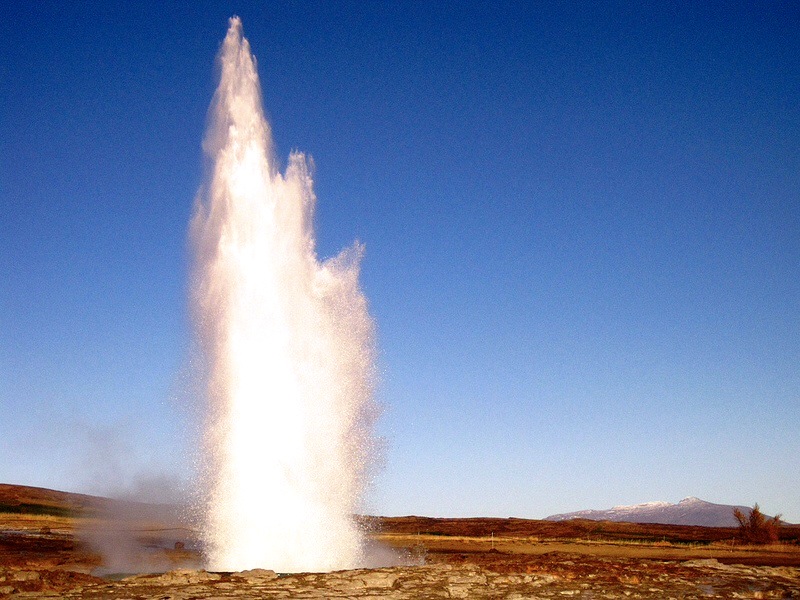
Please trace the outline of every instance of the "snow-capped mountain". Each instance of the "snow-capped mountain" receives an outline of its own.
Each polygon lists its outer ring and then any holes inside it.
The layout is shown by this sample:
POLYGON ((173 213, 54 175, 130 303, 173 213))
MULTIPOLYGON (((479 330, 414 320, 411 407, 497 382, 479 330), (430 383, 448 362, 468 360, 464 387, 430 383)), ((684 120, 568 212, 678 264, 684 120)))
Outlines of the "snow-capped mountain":
POLYGON ((667 502, 650 502, 629 506, 616 506, 610 509, 602 510, 584 510, 570 513, 551 515, 545 520, 558 521, 574 519, 600 520, 622 522, 670 524, 718 527, 734 527, 738 524, 733 514, 734 508, 738 508, 745 514, 749 514, 750 507, 716 504, 693 497, 687 497, 676 504, 667 502))

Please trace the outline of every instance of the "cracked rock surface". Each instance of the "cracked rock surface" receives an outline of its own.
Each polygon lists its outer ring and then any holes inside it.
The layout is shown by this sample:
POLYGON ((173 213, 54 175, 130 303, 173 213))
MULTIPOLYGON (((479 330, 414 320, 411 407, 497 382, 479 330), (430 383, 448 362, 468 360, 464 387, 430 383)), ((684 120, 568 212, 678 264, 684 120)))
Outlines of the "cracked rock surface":
POLYGON ((159 574, 134 576, 112 581, 69 571, 0 569, 0 598, 39 598, 96 599, 109 598, 175 600, 241 598, 309 599, 383 598, 398 599, 493 598, 515 600, 550 598, 768 598, 800 598, 800 569, 793 567, 760 567, 722 564, 713 559, 678 562, 631 560, 572 560, 567 556, 555 563, 544 563, 531 572, 500 572, 472 564, 446 564, 284 575, 261 569, 231 573, 213 573, 191 570, 180 570, 159 574))

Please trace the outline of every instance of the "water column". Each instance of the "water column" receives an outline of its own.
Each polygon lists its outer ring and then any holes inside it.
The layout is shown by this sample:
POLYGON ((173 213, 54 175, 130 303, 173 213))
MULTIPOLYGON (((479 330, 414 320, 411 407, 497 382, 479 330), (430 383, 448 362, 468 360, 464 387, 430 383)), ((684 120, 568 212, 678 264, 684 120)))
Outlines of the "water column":
POLYGON ((205 183, 199 192, 190 230, 194 259, 191 283, 191 304, 200 352, 205 421, 202 453, 203 533, 208 569, 229 571, 261 567, 283 572, 325 571, 359 566, 363 549, 363 536, 353 519, 363 491, 372 442, 375 366, 374 325, 358 280, 363 247, 357 243, 330 260, 317 259, 312 219, 316 199, 305 155, 293 152, 283 175, 278 170, 272 149, 271 130, 264 116, 257 66, 237 16, 233 18, 220 52, 220 81, 209 110, 209 123, 203 145, 209 164, 205 183))

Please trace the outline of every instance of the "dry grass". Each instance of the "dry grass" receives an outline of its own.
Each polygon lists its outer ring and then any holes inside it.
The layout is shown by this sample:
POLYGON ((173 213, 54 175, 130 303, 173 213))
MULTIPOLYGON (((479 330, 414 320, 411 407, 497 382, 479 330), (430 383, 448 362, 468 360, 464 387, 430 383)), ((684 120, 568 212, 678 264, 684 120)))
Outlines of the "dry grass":
POLYGON ((494 552, 510 555, 542 555, 554 552, 608 558, 627 558, 681 561, 712 558, 728 563, 737 562, 752 564, 800 564, 800 547, 793 544, 779 544, 750 546, 732 545, 728 543, 677 543, 666 541, 649 542, 638 540, 601 540, 540 538, 536 537, 447 536, 438 535, 385 533, 374 536, 380 541, 395 548, 424 547, 428 554, 473 554, 494 552))
POLYGON ((4 513, 0 512, 0 528, 8 530, 31 531, 36 531, 49 530, 55 532, 69 533, 74 531, 76 524, 79 520, 72 517, 64 516, 11 513, 4 513))

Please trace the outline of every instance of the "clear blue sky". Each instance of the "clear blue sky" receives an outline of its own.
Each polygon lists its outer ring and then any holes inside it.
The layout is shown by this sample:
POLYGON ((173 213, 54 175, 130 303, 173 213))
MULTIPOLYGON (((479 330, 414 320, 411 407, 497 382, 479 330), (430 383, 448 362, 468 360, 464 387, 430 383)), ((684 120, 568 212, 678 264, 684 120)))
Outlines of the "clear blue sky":
POLYGON ((239 14, 256 56, 279 157, 300 148, 316 160, 318 251, 325 258, 359 238, 367 247, 362 283, 378 323, 386 452, 366 508, 384 514, 543 516, 558 512, 695 496, 714 502, 752 504, 800 523, 800 35, 800 7, 792 2, 638 2, 612 3, 246 2, 6 3, 0 29, 0 481, 103 493, 178 481, 189 472, 188 421, 187 225, 202 172, 201 140, 215 80, 214 59, 232 14, 239 14))

